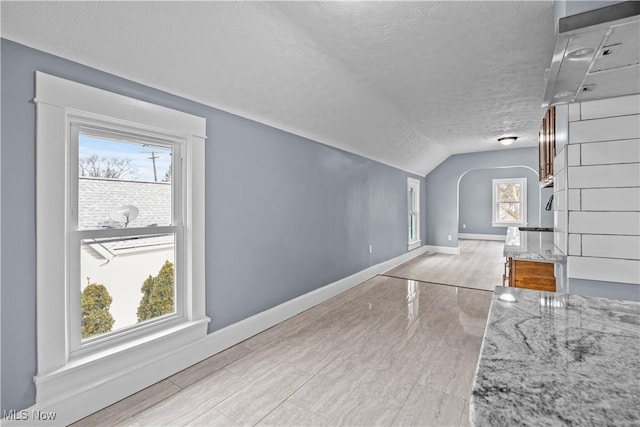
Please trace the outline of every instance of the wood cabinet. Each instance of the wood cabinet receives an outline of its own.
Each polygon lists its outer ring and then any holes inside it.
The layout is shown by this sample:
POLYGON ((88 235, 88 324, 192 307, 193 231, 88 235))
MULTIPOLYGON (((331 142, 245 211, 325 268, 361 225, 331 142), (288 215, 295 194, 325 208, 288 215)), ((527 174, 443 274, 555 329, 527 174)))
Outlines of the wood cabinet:
POLYGON ((553 161, 555 156, 556 128, 556 120, 555 107, 550 107, 547 111, 543 120, 541 129, 539 131, 539 173, 540 185, 543 187, 553 186, 553 161))
POLYGON ((509 286, 514 287, 545 291, 556 292, 556 279, 554 275, 554 264, 552 263, 530 261, 507 258, 508 277, 509 286))

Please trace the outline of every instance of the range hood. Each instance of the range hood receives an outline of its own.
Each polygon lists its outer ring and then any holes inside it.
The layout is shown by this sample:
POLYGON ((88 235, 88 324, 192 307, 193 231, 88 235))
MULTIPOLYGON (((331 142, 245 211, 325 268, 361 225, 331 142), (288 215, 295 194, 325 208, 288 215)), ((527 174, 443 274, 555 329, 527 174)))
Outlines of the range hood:
POLYGON ((542 108, 557 104, 582 101, 640 93, 640 2, 626 1, 597 9, 565 17, 559 19, 557 28, 558 34, 548 75, 542 108))

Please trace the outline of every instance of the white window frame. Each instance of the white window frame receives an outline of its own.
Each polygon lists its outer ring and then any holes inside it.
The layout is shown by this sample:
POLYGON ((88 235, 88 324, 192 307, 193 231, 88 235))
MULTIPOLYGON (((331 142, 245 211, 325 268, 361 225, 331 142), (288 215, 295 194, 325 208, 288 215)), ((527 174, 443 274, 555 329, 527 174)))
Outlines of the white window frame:
POLYGON ((527 225, 527 177, 517 178, 493 179, 492 182, 492 226, 495 227, 523 226, 527 225), (500 203, 498 199, 498 188, 499 184, 520 184, 521 190, 521 199, 520 203, 521 207, 520 211, 522 215, 521 221, 502 221, 498 220, 498 203, 500 203))
POLYGON ((416 229, 415 230, 415 239, 409 233, 408 238, 408 250, 412 250, 421 246, 422 242, 420 238, 420 180, 409 177, 407 179, 407 207, 408 213, 407 218, 410 225, 411 216, 415 216, 416 229), (409 208, 410 205, 409 200, 412 188, 413 189, 414 199, 413 203, 411 204, 414 208, 413 213, 409 208))
POLYGON ((175 313, 117 330, 81 340, 81 294, 76 291, 69 292, 68 329, 70 359, 112 345, 116 342, 134 338, 148 333, 152 330, 161 330, 169 324, 177 324, 183 320, 185 304, 184 245, 183 207, 184 181, 181 164, 187 141, 164 133, 159 135, 141 124, 124 127, 115 121, 107 120, 98 120, 81 112, 68 113, 70 126, 69 143, 69 169, 68 184, 69 213, 68 217, 69 243, 69 290, 81 290, 80 262, 81 240, 93 238, 117 238, 131 236, 163 234, 174 234, 175 238, 174 246, 176 279, 175 284, 175 313), (122 229, 94 229, 78 230, 78 183, 79 175, 77 166, 79 155, 78 151, 80 132, 104 139, 119 138, 140 143, 151 143, 172 149, 172 225, 146 227, 130 227, 122 229))
MULTIPOLYGON (((112 378, 115 372, 125 372, 136 366, 143 366, 151 360, 206 337, 209 320, 205 312, 204 225, 204 144, 206 137, 206 119, 42 73, 36 71, 36 95, 37 131, 36 167, 37 297, 37 351, 36 402, 49 400, 112 378), (181 224, 177 227, 156 227, 156 231, 181 232, 180 244, 176 244, 176 257, 182 264, 181 284, 177 286, 181 302, 176 315, 133 329, 133 333, 112 334, 85 347, 71 337, 69 324, 78 320, 78 310, 71 310, 72 304, 79 302, 73 270, 77 267, 79 251, 72 242, 87 233, 76 231, 75 193, 72 186, 77 185, 77 154, 73 145, 72 124, 99 125, 104 128, 172 141, 178 146, 181 157, 174 195, 179 198, 181 224)), ((136 233, 132 227, 127 232, 136 233)))

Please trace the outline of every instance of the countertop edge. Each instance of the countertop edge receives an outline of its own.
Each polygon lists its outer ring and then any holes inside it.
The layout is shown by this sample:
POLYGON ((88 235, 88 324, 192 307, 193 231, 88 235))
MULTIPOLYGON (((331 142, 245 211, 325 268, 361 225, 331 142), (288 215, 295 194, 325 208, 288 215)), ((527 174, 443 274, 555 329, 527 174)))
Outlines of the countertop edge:
POLYGON ((511 258, 521 260, 527 260, 531 261, 561 263, 566 262, 566 257, 558 247, 554 244, 552 232, 529 231, 521 231, 516 227, 509 227, 504 246, 503 255, 506 258, 511 258))

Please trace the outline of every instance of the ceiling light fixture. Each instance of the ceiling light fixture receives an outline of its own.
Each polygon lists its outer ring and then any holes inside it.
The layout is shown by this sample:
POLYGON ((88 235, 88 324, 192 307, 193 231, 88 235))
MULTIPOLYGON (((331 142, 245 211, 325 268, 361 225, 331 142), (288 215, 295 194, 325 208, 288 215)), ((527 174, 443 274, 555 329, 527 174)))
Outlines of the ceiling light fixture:
POLYGON ((562 98, 572 96, 574 93, 574 91, 562 91, 557 93, 552 97, 555 98, 562 98))
POLYGON ((508 137, 504 137, 498 138, 498 142, 502 145, 507 146, 513 144, 519 138, 514 136, 510 136, 508 137))

